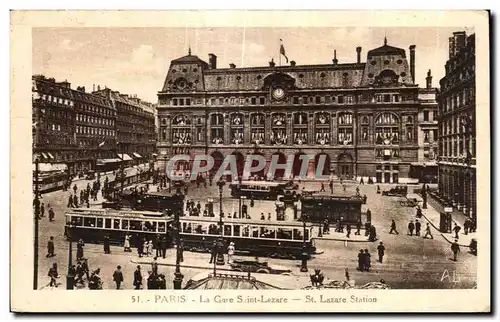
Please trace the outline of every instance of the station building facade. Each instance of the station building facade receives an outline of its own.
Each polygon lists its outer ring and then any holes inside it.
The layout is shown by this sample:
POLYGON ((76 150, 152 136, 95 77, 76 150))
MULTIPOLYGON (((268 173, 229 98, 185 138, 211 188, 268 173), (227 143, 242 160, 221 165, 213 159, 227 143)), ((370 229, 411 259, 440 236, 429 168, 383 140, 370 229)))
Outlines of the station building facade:
MULTIPOLYGON (((389 46, 385 38, 383 46, 368 51, 365 62, 361 62, 362 48, 356 47, 357 61, 352 63, 339 63, 335 52, 331 63, 314 65, 300 65, 293 61, 285 66, 277 66, 273 60, 265 67, 237 68, 233 63, 227 68, 218 68, 216 55, 209 54, 208 63, 190 53, 171 62, 163 87, 158 94, 158 112, 159 134, 157 146, 160 159, 166 161, 176 154, 188 154, 193 158, 198 154, 208 154, 214 158, 216 171, 225 155, 234 154, 237 160, 238 172, 242 173, 245 156, 251 154, 262 154, 269 164, 273 155, 277 155, 280 163, 286 163, 288 156, 294 155, 292 175, 298 175, 302 165, 300 155, 307 154, 316 156, 308 164, 310 176, 314 174, 320 158, 327 162, 322 174, 349 179, 363 177, 386 183, 402 182, 408 178, 412 163, 419 162, 419 149, 424 149, 419 144, 419 115, 422 105, 419 100, 419 89, 415 81, 415 45, 409 46, 409 60, 405 49, 389 46)), ((189 169, 189 164, 177 164, 178 167, 189 169)))

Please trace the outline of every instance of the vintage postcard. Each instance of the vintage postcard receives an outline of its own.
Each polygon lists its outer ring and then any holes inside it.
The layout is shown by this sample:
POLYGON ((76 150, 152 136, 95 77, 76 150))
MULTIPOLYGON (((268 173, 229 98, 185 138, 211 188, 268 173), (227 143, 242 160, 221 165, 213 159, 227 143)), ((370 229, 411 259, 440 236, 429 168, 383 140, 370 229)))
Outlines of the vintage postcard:
POLYGON ((27 312, 490 312, 490 249, 489 14, 485 11, 101 11, 12 11, 11 16, 11 138, 11 311, 27 312))

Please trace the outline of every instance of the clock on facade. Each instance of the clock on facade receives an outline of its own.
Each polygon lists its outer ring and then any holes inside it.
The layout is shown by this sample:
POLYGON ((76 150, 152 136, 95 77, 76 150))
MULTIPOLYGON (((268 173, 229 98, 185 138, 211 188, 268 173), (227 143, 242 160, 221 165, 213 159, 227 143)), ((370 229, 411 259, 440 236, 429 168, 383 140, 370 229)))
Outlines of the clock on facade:
POLYGON ((285 92, 283 88, 278 87, 278 88, 273 89, 272 94, 273 98, 277 100, 280 100, 284 98, 285 94, 285 92))

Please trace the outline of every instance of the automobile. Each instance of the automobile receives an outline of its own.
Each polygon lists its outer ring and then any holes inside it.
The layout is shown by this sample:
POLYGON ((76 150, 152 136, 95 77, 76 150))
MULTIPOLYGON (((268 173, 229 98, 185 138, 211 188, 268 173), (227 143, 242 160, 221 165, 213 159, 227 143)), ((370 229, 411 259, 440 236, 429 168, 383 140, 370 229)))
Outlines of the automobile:
POLYGON ((401 185, 399 185, 387 191, 383 191, 382 194, 382 195, 387 196, 406 196, 407 194, 408 189, 407 186, 401 185))
POLYGON ((259 259, 254 260, 234 259, 232 263, 230 263, 231 268, 233 271, 246 272, 268 274, 273 274, 290 275, 292 271, 288 268, 283 266, 278 265, 274 265, 274 264, 270 266, 268 262, 261 262, 257 260, 259 259))

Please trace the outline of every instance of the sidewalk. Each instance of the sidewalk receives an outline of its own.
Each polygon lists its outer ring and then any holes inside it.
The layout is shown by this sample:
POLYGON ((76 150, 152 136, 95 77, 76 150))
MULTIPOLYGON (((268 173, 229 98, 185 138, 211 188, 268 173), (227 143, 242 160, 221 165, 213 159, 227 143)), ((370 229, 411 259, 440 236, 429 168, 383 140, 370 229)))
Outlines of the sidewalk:
POLYGON ((313 239, 318 240, 329 240, 336 241, 355 242, 359 242, 374 243, 369 241, 368 240, 368 236, 365 236, 365 230, 363 227, 360 231, 360 235, 355 235, 356 229, 354 226, 351 230, 350 238, 347 238, 347 234, 345 228, 343 233, 335 232, 335 227, 330 227, 330 232, 326 234, 323 233, 321 237, 318 236, 319 231, 319 227, 315 226, 313 229, 313 239))
MULTIPOLYGON (((439 233, 444 239, 450 243, 454 242, 455 238, 455 233, 443 233, 439 232, 440 217, 440 213, 444 211, 444 207, 435 200, 430 197, 429 196, 427 204, 427 209, 422 209, 423 214, 425 218, 439 233)), ((458 225, 462 228, 459 234, 458 242, 460 246, 468 247, 470 243, 473 238, 477 240, 478 233, 470 233, 465 236, 463 225, 464 222, 467 217, 461 212, 455 210, 451 213, 452 217, 452 221, 458 225)))

